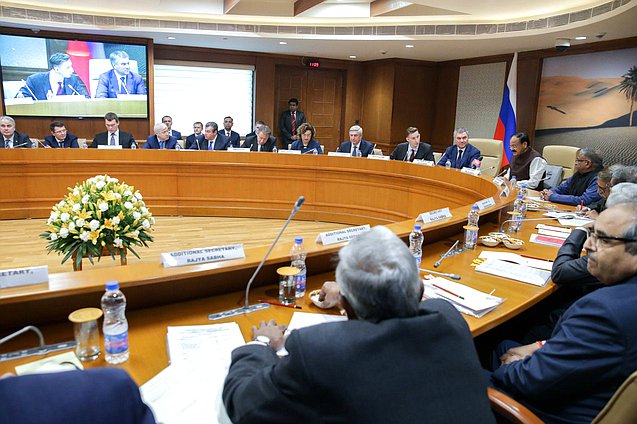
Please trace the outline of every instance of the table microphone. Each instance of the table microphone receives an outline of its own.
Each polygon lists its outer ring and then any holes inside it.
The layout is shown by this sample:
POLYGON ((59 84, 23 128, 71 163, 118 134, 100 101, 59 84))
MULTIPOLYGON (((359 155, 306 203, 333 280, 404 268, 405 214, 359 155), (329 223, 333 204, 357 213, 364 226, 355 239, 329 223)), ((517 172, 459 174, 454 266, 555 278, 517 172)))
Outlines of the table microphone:
POLYGON ((315 148, 311 149, 301 154, 309 154, 313 152, 316 152, 317 150, 318 149, 315 148))
MULTIPOLYGON (((477 160, 481 165, 482 159, 483 161, 483 156, 480 156, 477 160)), ((472 163, 472 169, 476 169, 478 165, 476 163, 472 163)))
POLYGON ((27 87, 27 89, 35 101, 37 98, 24 79, 21 79, 21 81, 23 84, 26 89, 27 87))
POLYGON ((419 268, 420 271, 432 274, 450 278, 456 280, 461 280, 461 276, 457 274, 449 273, 444 273, 430 270, 422 268, 419 268))
POLYGON ((260 303, 250 306, 249 303, 249 291, 252 284, 257 275, 282 234, 288 225, 292 218, 298 211, 304 202, 304 196, 300 196, 297 200, 287 220, 274 241, 256 269, 246 286, 245 295, 245 303, 242 307, 217 313, 213 313, 208 316, 209 320, 216 320, 246 313, 249 313, 270 307, 270 304, 266 303, 260 303))
POLYGON ((81 95, 71 84, 67 84, 68 87, 72 90, 74 94, 72 95, 78 95, 82 96, 81 95))

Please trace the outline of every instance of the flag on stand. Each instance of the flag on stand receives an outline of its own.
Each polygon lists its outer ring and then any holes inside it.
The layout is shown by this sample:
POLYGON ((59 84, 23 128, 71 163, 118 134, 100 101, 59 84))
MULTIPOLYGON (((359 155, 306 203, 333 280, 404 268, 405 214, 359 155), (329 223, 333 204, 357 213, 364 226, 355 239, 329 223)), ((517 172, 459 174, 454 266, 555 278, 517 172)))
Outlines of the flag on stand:
POLYGON ((517 59, 518 55, 516 51, 513 58, 509 72, 503 98, 495 131, 494 139, 503 141, 503 146, 504 152, 501 166, 508 165, 512 155, 509 144, 510 138, 517 132, 516 127, 516 109, 517 87, 517 59))

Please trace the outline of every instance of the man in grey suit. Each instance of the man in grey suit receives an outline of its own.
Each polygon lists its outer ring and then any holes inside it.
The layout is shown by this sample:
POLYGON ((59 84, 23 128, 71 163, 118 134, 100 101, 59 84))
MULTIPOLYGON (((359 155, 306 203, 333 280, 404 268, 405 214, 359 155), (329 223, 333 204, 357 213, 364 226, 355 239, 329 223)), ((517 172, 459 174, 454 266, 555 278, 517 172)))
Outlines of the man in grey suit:
POLYGON ((340 249, 335 281, 323 290, 341 292, 340 301, 350 320, 323 324, 292 331, 285 342, 288 355, 279 360, 275 351, 284 345, 283 331, 286 326, 277 326, 274 320, 253 329, 255 340, 233 351, 231 364, 223 390, 223 400, 229 416, 234 423, 329 422, 371 423, 454 422, 494 423, 486 392, 486 385, 467 323, 449 302, 440 299, 421 302, 423 288, 415 261, 404 242, 385 227, 375 227, 340 249))

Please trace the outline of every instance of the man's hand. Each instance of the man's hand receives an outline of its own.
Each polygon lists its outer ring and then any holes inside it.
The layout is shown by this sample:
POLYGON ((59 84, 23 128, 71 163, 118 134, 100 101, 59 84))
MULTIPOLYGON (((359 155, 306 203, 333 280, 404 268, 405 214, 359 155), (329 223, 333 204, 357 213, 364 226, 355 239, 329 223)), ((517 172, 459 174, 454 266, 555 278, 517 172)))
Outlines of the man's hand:
POLYGON ((594 210, 590 210, 584 214, 584 217, 596 220, 599 215, 600 214, 596 211, 594 210))
POLYGON ((541 192, 540 193, 540 197, 544 200, 548 200, 549 198, 553 193, 551 190, 545 189, 541 192))
POLYGON ((339 303, 341 295, 337 283, 332 281, 327 281, 329 282, 325 282, 321 288, 319 296, 319 300, 321 303, 320 307, 324 309, 328 309, 337 306, 339 303))
POLYGON ((252 326, 253 336, 253 340, 258 336, 265 336, 269 338, 271 347, 276 351, 280 350, 283 346, 285 341, 284 334, 285 330, 287 329, 287 325, 277 325, 276 320, 270 320, 267 324, 263 321, 261 321, 259 328, 252 326))
POLYGON ((510 349, 499 358, 503 366, 516 361, 521 360, 528 356, 530 356, 541 347, 537 342, 531 344, 515 347, 510 349))

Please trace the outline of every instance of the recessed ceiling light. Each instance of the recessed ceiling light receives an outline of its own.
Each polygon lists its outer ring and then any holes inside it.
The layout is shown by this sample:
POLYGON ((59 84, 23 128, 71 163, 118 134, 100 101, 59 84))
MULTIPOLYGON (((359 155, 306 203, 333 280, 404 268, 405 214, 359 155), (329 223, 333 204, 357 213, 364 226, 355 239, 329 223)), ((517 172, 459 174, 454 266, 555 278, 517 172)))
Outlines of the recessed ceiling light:
POLYGON ((280 41, 279 44, 282 45, 287 45, 287 42, 283 41, 280 41))
POLYGON ((174 40, 177 38, 173 36, 168 36, 167 39, 170 40, 174 40))
POLYGON ((355 59, 358 57, 355 55, 350 55, 349 58, 351 59, 355 59))
POLYGON ((405 47, 408 48, 412 48, 415 46, 411 44, 406 44, 405 47))
POLYGON ((223 37, 222 40, 228 40, 228 38, 227 37, 223 37))
POLYGON ((579 36, 575 37, 575 40, 585 40, 588 38, 585 36, 579 36))

